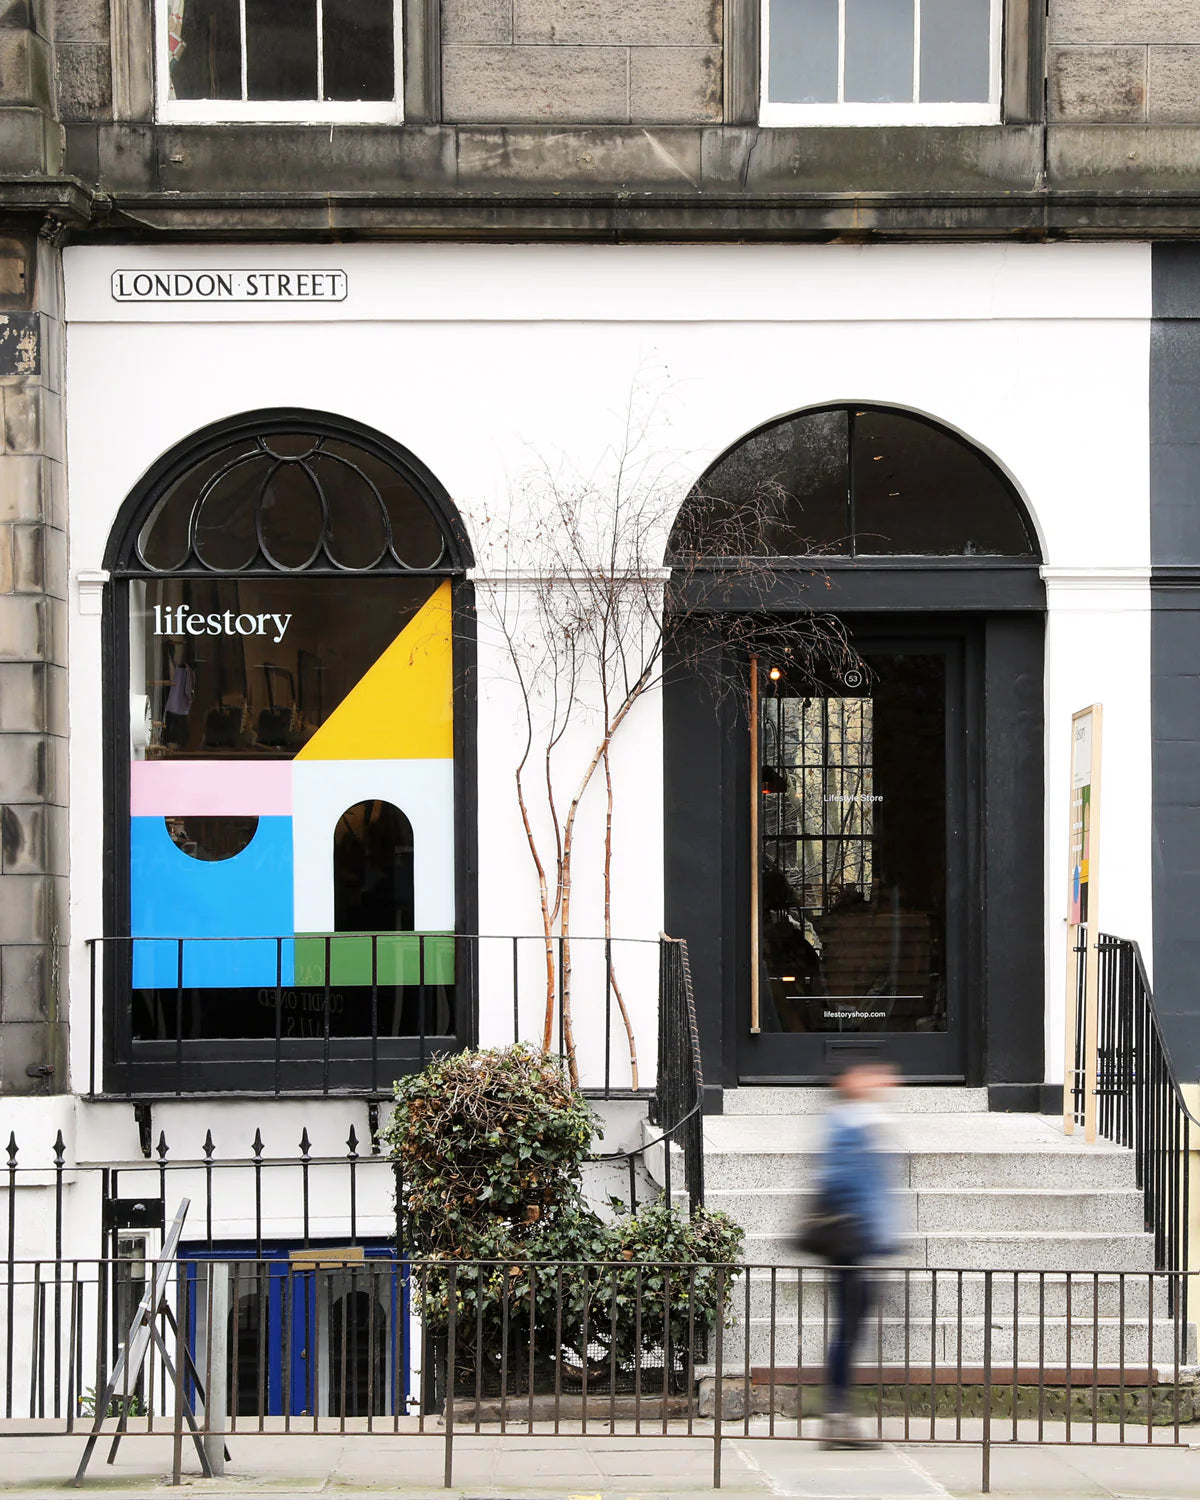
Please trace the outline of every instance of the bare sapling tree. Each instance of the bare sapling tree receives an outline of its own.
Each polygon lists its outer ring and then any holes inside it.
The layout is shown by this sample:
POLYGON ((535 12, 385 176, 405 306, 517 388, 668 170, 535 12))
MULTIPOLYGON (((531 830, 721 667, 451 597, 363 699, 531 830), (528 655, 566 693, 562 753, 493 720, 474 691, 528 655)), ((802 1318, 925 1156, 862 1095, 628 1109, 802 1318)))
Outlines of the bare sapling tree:
MULTIPOLYGON (((647 457, 646 423, 636 424, 631 403, 620 448, 594 476, 563 475, 543 467, 521 487, 520 508, 525 519, 493 526, 479 574, 481 624, 490 625, 517 689, 523 745, 513 772, 517 803, 538 886, 541 925, 547 951, 543 1046, 551 1048, 558 1015, 562 1048, 573 1084, 579 1076, 572 1005, 572 942, 580 812, 598 780, 605 800, 601 857, 603 936, 611 956, 614 877, 614 742, 642 700, 657 692, 670 674, 703 673, 717 694, 746 691, 751 656, 786 656, 791 672, 814 679, 857 660, 837 619, 811 608, 775 614, 766 605, 783 571, 820 576, 818 552, 784 558, 772 554, 769 541, 781 510, 792 502, 778 482, 768 476, 717 494, 682 485, 669 467, 658 468, 647 457), (536 812, 532 804, 531 764, 539 762, 536 812)), ((624 1028, 633 1088, 640 1082, 636 1035, 616 962, 607 962, 605 976, 624 1028)))

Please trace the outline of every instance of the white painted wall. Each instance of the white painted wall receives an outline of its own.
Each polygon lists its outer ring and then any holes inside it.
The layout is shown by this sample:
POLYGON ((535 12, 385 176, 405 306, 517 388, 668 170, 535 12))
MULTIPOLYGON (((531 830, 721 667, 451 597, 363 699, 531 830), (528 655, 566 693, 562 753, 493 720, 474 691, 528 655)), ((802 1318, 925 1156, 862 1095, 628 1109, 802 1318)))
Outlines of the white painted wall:
MULTIPOLYGON (((71 576, 99 568, 116 511, 135 482, 166 449, 206 424, 248 409, 292 405, 343 414, 376 427, 412 450, 445 484, 477 539, 484 516, 512 501, 519 518, 526 475, 540 463, 592 473, 620 450, 632 392, 640 431, 666 482, 681 488, 750 428, 804 406, 856 399, 921 411, 960 431, 994 457, 1025 496, 1042 540, 1050 588, 1046 825, 1048 1077, 1058 1077, 1062 997, 1069 714, 1093 699, 1105 703, 1105 926, 1148 943, 1150 862, 1148 395, 1150 254, 1148 246, 664 247, 415 246, 72 248, 66 252, 71 576), (302 307, 116 304, 108 283, 115 269, 345 268, 350 289, 345 303, 302 307)), ((100 618, 74 605, 71 618, 73 1067, 76 1083, 86 1076, 86 937, 102 932, 100 618)), ((518 737, 509 682, 485 636, 479 660, 480 930, 537 931, 533 875, 510 790, 518 737)), ((643 702, 618 748, 616 932, 653 939, 662 924, 661 717, 657 700, 643 702)), ((576 932, 599 931, 598 877, 584 880, 576 932)), ((643 1055, 653 1055, 653 1015, 643 1004, 638 1023, 643 1055)), ((598 805, 592 803, 584 834, 595 859, 598 805)), ((512 1022, 499 1015, 483 1018, 485 1040, 512 1022)))

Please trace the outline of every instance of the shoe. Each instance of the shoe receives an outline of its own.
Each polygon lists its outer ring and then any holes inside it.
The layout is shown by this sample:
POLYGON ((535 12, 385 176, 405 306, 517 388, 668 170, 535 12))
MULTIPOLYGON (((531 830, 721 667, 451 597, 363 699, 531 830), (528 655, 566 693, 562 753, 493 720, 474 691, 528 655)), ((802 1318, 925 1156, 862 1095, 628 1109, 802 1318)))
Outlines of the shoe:
POLYGON ((819 1447, 824 1450, 855 1450, 874 1449, 880 1446, 878 1440, 871 1435, 864 1420, 848 1413, 832 1412, 824 1416, 819 1439, 819 1447))
POLYGON ((844 1446, 857 1449, 877 1449, 882 1445, 875 1436, 867 1419, 852 1414, 843 1418, 843 1431, 842 1438, 844 1446))

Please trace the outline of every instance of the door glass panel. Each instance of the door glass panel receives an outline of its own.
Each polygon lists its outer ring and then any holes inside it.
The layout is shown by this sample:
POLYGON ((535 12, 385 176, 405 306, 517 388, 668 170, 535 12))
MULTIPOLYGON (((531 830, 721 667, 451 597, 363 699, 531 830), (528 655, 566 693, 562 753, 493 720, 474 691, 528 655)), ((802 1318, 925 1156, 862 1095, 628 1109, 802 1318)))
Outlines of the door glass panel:
POLYGON ((820 686, 764 675, 761 705, 760 1006, 762 1031, 803 1033, 938 1032, 946 1030, 946 672, 943 654, 871 653, 840 682, 820 686))

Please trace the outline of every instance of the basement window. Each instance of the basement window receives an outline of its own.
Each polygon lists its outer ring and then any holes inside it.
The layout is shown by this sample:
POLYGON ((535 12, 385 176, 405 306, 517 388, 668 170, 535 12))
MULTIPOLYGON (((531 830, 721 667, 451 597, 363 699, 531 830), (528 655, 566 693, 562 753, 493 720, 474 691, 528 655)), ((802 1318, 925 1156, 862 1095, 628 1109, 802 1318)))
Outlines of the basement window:
POLYGON ((920 124, 968 125, 999 121, 1003 0, 763 0, 761 122, 776 126, 920 124))
POLYGON ((156 0, 158 116, 164 121, 186 123, 245 121, 395 123, 401 119, 400 0, 156 0))

